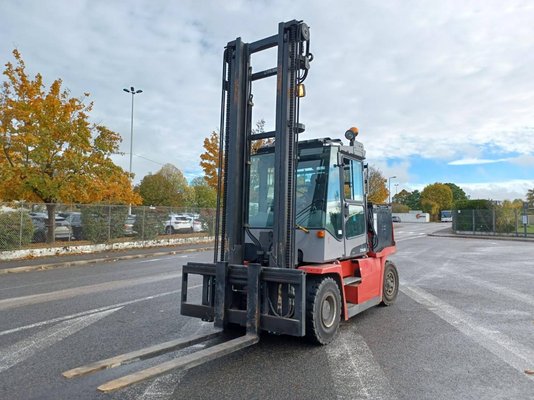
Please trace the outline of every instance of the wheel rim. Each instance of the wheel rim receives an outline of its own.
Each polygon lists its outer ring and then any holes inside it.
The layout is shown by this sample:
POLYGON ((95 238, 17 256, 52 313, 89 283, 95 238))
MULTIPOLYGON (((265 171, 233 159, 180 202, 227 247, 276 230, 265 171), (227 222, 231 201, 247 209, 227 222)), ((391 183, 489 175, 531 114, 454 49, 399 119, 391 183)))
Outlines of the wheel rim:
POLYGON ((336 315, 336 302, 333 294, 329 293, 324 299, 322 303, 321 312, 321 320, 323 325, 327 328, 333 327, 335 321, 336 315))
POLYGON ((389 271, 386 275, 385 284, 385 292, 388 297, 391 297, 394 293, 396 288, 396 284, 395 275, 393 271, 389 271))

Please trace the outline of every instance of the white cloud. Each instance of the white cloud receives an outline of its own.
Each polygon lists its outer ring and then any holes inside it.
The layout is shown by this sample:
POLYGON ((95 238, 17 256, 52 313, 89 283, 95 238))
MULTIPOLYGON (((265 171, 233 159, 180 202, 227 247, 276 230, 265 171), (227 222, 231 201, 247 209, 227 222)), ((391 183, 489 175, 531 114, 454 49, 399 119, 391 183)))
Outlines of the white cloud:
MULTIPOLYGON (((502 181, 498 182, 487 182, 483 183, 477 182, 455 183, 464 190, 467 195, 472 199, 510 200, 519 199, 524 199, 528 190, 534 188, 534 180, 519 180, 502 181)), ((425 188, 426 184, 407 184, 405 188, 410 191, 416 190, 421 191, 425 188)))
MULTIPOLYGON (((534 69, 529 55, 534 53, 534 6, 521 1, 449 2, 370 2, 277 1, 265 2, 229 1, 222 2, 158 1, 109 2, 93 0, 64 1, 54 2, 4 2, 0 16, 0 53, 4 64, 15 45, 20 49, 30 71, 43 73, 46 82, 60 76, 75 95, 89 90, 95 103, 93 119, 122 134, 124 152, 129 152, 130 98, 121 89, 132 85, 145 91, 135 99, 134 153, 146 158, 134 157, 133 167, 137 180, 170 161, 190 176, 200 173, 199 160, 203 138, 218 127, 222 54, 225 44, 240 35, 247 42, 274 34, 280 21, 301 18, 311 26, 311 50, 315 56, 307 83, 307 96, 301 103, 301 121, 307 125, 307 137, 342 137, 347 127, 358 125, 371 163, 382 160, 385 173, 390 175, 385 159, 415 156, 445 160, 482 159, 478 148, 492 146, 496 153, 517 153, 519 168, 532 164, 528 159, 534 152, 534 69)), ((261 111, 268 101, 255 96, 258 117, 272 118, 272 113, 261 111)), ((407 166, 390 172, 410 182, 407 166)), ((115 161, 127 170, 129 157, 116 156, 115 161)), ((274 67, 275 59, 264 61, 274 67)))
POLYGON ((466 158, 468 159, 464 159, 452 161, 447 164, 450 165, 469 165, 488 164, 503 162, 506 162, 511 160, 510 158, 496 159, 482 159, 466 158))
POLYGON ((473 199, 511 200, 516 199, 524 199, 528 190, 534 188, 534 180, 513 180, 505 182, 471 183, 459 183, 457 184, 473 199))

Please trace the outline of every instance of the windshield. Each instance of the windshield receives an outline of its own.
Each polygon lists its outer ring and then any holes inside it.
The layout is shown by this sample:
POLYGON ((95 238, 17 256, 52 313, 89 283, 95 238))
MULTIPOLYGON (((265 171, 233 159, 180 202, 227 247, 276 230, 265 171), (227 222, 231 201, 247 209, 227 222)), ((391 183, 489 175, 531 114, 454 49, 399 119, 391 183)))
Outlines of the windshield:
MULTIPOLYGON (((300 148, 296 176, 296 224, 308 228, 328 229, 335 234, 338 230, 331 224, 331 218, 326 222, 327 210, 340 213, 339 196, 339 170, 331 161, 331 147, 316 146, 300 148)), ((274 153, 260 153, 251 157, 251 165, 248 219, 250 226, 254 228, 269 228, 273 226, 274 196, 274 153)))

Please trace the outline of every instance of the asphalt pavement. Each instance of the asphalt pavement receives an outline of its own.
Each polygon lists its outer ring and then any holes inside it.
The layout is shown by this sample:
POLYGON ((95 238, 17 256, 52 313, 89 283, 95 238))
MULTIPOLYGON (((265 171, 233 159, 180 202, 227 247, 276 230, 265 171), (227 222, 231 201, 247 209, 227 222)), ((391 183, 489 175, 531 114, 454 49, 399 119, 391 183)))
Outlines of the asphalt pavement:
MULTIPOLYGON (((0 399, 21 399, 314 399, 534 399, 534 342, 534 245, 524 242, 428 236, 444 227, 438 224, 403 224, 395 225, 398 252, 391 257, 399 269, 402 288, 395 304, 389 307, 374 307, 342 324, 337 338, 328 347, 313 346, 298 338, 263 334, 259 344, 185 372, 174 371, 110 394, 96 392, 98 384, 187 353, 183 350, 71 380, 61 377, 62 372, 97 360, 177 338, 213 331, 212 324, 180 316, 181 266, 188 261, 209 261, 213 257, 210 251, 152 255, 129 259, 93 263, 90 268, 78 266, 0 276, 0 399)), ((200 280, 190 281, 191 297, 200 297, 200 280)))

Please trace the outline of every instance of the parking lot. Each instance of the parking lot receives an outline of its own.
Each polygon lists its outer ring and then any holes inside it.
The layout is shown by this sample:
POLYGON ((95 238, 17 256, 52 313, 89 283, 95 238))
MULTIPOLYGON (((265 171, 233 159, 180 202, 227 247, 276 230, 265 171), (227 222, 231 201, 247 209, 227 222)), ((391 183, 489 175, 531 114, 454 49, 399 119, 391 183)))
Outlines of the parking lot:
POLYGON ((95 360, 169 340, 211 330, 211 324, 179 316, 181 265, 188 261, 207 261, 212 257, 210 252, 193 253, 13 275, 0 276, 0 398, 5 399, 222 399, 460 399, 532 399, 534 390, 534 341, 534 243, 480 239, 465 239, 427 236, 445 226, 440 224, 401 224, 394 224, 398 251, 392 258, 400 272, 401 291, 395 305, 386 308, 375 307, 342 324, 337 340, 325 347, 312 346, 297 338, 264 334, 258 345, 185 372, 173 372, 107 395, 96 392, 97 385, 128 373, 171 358, 173 354, 72 380, 63 379, 61 372, 95 360))

